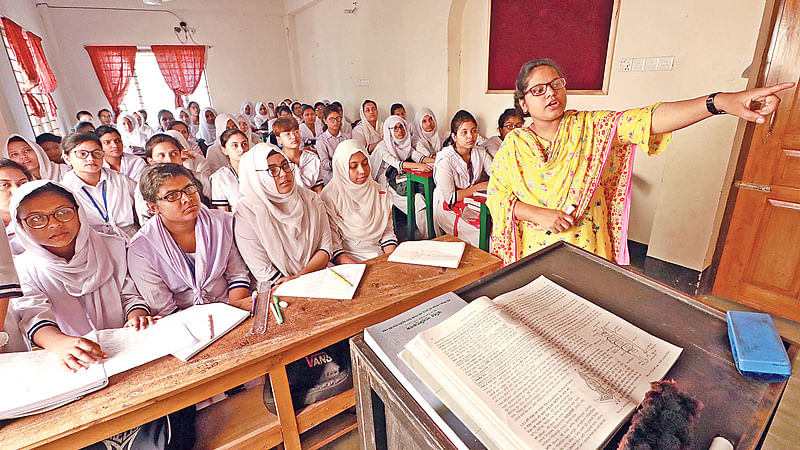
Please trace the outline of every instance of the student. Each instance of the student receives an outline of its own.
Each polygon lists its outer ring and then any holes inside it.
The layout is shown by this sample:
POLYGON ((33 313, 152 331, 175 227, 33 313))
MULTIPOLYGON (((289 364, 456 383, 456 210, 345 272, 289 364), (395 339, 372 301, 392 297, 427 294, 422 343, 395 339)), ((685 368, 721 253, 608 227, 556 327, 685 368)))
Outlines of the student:
POLYGON ((189 131, 189 135, 194 138, 193 128, 195 124, 193 120, 189 110, 187 108, 179 107, 178 110, 178 116, 177 121, 183 122, 187 127, 189 131))
POLYGON ((234 118, 237 124, 238 129, 244 133, 248 138, 251 145, 255 145, 261 142, 261 137, 252 131, 252 126, 245 116, 241 114, 237 114, 234 118))
POLYGON ((198 140, 203 140, 206 146, 211 146, 215 143, 216 137, 215 119, 217 115, 215 110, 209 107, 206 107, 201 112, 201 117, 198 130, 196 136, 198 140))
POLYGON ((523 127, 524 121, 523 117, 519 114, 515 108, 507 108, 500 116, 498 120, 498 126, 499 136, 494 136, 489 138, 480 145, 493 157, 495 156, 506 135, 515 129, 523 127))
POLYGON ((218 169, 211 177, 211 203, 214 207, 228 211, 232 211, 242 196, 239 186, 239 178, 238 174, 240 161, 243 155, 248 152, 250 148, 249 141, 242 131, 237 129, 226 130, 221 136, 219 141, 222 145, 222 151, 229 157, 229 164, 218 169))
POLYGON ((312 151, 316 143, 317 136, 322 133, 322 124, 317 122, 317 117, 314 108, 307 104, 302 106, 301 114, 302 121, 299 126, 303 147, 312 151))
POLYGON ((190 117, 190 121, 186 122, 190 127, 190 133, 194 136, 200 138, 196 135, 199 131, 199 126, 202 121, 200 117, 201 111, 199 104, 195 101, 190 101, 186 109, 188 110, 190 117))
POLYGON ((301 135, 297 121, 291 118, 279 118, 273 125, 273 131, 276 137, 278 143, 283 149, 282 153, 297 169, 293 177, 296 184, 301 187, 309 189, 319 193, 323 187, 323 183, 320 171, 320 159, 314 152, 301 148, 301 135))
POLYGON ((248 101, 242 103, 240 110, 240 114, 246 118, 247 122, 251 128, 254 126, 254 120, 256 113, 255 114, 253 103, 248 101))
POLYGON ((145 136, 148 140, 155 132, 145 121, 141 112, 137 111, 132 113, 132 114, 137 121, 140 130, 145 136))
POLYGON ((167 125, 171 122, 175 120, 174 116, 171 111, 164 109, 159 111, 157 118, 159 126, 157 131, 162 133, 167 130, 167 125))
POLYGON ((298 122, 302 122, 302 108, 303 104, 298 101, 291 103, 291 110, 294 117, 298 122))
POLYGON ((321 122, 324 122, 324 117, 323 113, 324 107, 328 104, 323 101, 319 101, 314 104, 314 110, 318 120, 321 122))
MULTIPOLYGON (((268 127, 264 128, 263 124, 261 129, 268 129, 271 133, 273 132, 272 127, 274 123, 278 118, 285 117, 292 117, 291 110, 288 106, 282 105, 276 109, 277 116, 271 119, 267 122, 267 126, 268 127)), ((273 144, 278 145, 274 141, 273 144)))
POLYGON ((95 133, 99 138, 105 155, 103 166, 112 169, 125 175, 132 179, 132 180, 137 183, 142 172, 146 167, 146 163, 142 158, 129 153, 124 152, 123 142, 120 134, 118 130, 109 126, 100 126, 95 133))
POLYGON ((61 142, 61 137, 51 133, 47 132, 41 134, 36 137, 36 143, 42 147, 50 161, 59 164, 63 164, 62 152, 60 144, 61 142))
POLYGON ((0 158, 0 217, 2 217, 3 224, 9 245, 13 254, 16 255, 23 251, 21 245, 17 242, 15 232, 16 225, 10 212, 10 199, 14 192, 22 185, 32 180, 31 174, 21 165, 7 158, 0 158))
POLYGON ((438 123, 433 112, 427 106, 419 109, 415 115, 414 123, 413 127, 415 131, 412 141, 417 151, 426 156, 421 162, 429 163, 433 163, 437 153, 442 149, 442 140, 438 128, 438 123))
POLYGON ((332 162, 334 153, 338 145, 342 142, 347 139, 341 131, 342 123, 342 117, 338 109, 335 105, 331 104, 324 107, 323 114, 324 119, 328 129, 318 137, 316 143, 316 150, 317 154, 320 159, 320 172, 324 183, 326 184, 331 180, 332 174, 332 162))
POLYGON ((226 113, 222 113, 216 116, 214 129, 216 133, 213 146, 212 144, 207 150, 206 158, 212 173, 221 167, 223 167, 229 163, 227 156, 222 152, 220 143, 219 142, 219 138, 227 129, 239 129, 235 119, 232 115, 226 113))
POLYGON ((167 132, 155 135, 148 142, 146 148, 147 161, 149 165, 160 163, 173 163, 186 167, 201 184, 201 194, 206 198, 210 197, 211 190, 209 177, 186 166, 187 159, 183 158, 188 149, 188 144, 181 133, 175 130, 168 130, 167 132))
POLYGON ((97 231, 107 234, 115 234, 126 239, 131 238, 138 228, 135 221, 134 198, 135 182, 126 175, 103 166, 105 156, 99 138, 92 133, 75 132, 66 136, 63 142, 65 160, 72 166, 72 170, 63 176, 62 183, 75 193, 76 198, 85 211, 87 219, 84 224, 92 227, 97 231))
MULTIPOLYGON (((324 204, 318 195, 297 185, 294 166, 281 150, 265 142, 255 146, 242 157, 240 177, 242 197, 237 206, 234 215, 234 233, 237 246, 250 271, 258 282, 268 282, 274 285, 326 267, 334 250, 330 226, 324 204)), ((278 119, 284 121, 294 119, 278 119)))
POLYGON ((434 167, 434 179, 436 187, 434 191, 434 222, 437 228, 477 247, 479 243, 480 214, 468 208, 463 200, 481 190, 485 191, 488 184, 488 178, 491 174, 492 157, 481 147, 476 145, 478 134, 477 121, 468 111, 461 110, 456 113, 451 122, 451 135, 448 141, 450 145, 445 146, 438 155, 434 167))
POLYGON ((201 203, 198 182, 187 169, 176 164, 154 164, 144 172, 139 187, 154 218, 146 223, 129 243, 128 265, 133 281, 153 314, 164 315, 198 304, 235 301, 250 295, 248 270, 233 241, 233 217, 221 211, 210 210, 201 203))
POLYGON ((258 102, 256 106, 256 113, 253 119, 253 124, 255 129, 261 129, 264 124, 270 119, 270 111, 268 107, 262 102, 258 102))
POLYGON ((202 174, 206 177, 210 177, 211 171, 207 161, 197 141, 190 135, 189 128, 183 121, 174 121, 168 124, 168 131, 176 131, 180 134, 180 138, 170 133, 167 133, 179 140, 183 148, 182 154, 183 166, 194 172, 202 174))
POLYGON ((391 105, 390 110, 390 114, 399 116, 405 120, 407 120, 406 117, 406 111, 404 107, 401 103, 395 103, 391 105))
POLYGON ((333 232, 337 234, 343 250, 334 253, 333 258, 336 263, 355 263, 390 253, 397 247, 397 240, 393 229, 391 200, 387 191, 371 178, 369 155, 363 147, 355 140, 346 140, 339 144, 333 156, 333 177, 323 190, 320 197, 326 205, 333 232))
POLYGON ((45 152, 39 145, 32 142, 18 134, 13 134, 7 139, 6 144, 0 153, 0 157, 8 158, 18 163, 26 168, 30 173, 34 179, 44 179, 49 180, 58 181, 71 169, 65 164, 58 164, 51 161, 45 152))
POLYGON ((96 129, 95 128, 93 123, 88 121, 80 121, 73 127, 72 131, 75 132, 92 132, 96 129))
MULTIPOLYGON (((423 156, 417 153, 408 134, 406 122, 398 116, 390 116, 383 125, 383 134, 385 138, 380 141, 370 158, 374 171, 371 176, 380 184, 388 188, 391 195, 392 204, 407 215, 406 185, 403 181, 397 182, 396 180, 405 178, 404 169, 414 170, 424 172, 432 172, 432 166, 421 162, 414 162, 423 156)), ((419 192, 415 196, 415 213, 417 228, 424 236, 427 232, 427 222, 424 197, 419 192)))
POLYGON ((347 140, 352 138, 352 133, 353 129, 351 124, 343 112, 343 108, 341 103, 337 101, 330 103, 338 109, 338 111, 341 116, 341 131, 344 136, 347 140))
POLYGON ((268 102, 267 105, 267 113, 268 119, 273 119, 277 117, 276 108, 274 102, 268 102))
POLYGON ((98 111, 98 117, 100 121, 100 126, 114 126, 113 115, 111 111, 105 108, 98 111))
POLYGON ((93 124, 93 117, 92 115, 89 111, 83 110, 76 112, 76 118, 78 122, 88 122, 93 124))
POLYGON ((353 128, 352 137, 358 141, 367 149, 369 153, 372 153, 383 138, 383 122, 379 119, 379 115, 377 105, 373 100, 365 100, 362 104, 360 112, 361 121, 353 128))
POLYGON ((0 353, 7 352, 19 352, 29 350, 19 329, 18 322, 15 312, 10 306, 10 299, 20 297, 23 295, 20 284, 13 261, 11 249, 9 245, 9 241, 5 239, 5 235, 0 236, 0 353))
POLYGON ((138 122, 133 115, 126 113, 121 113, 117 119, 117 129, 120 133, 124 144, 127 147, 129 152, 135 154, 141 154, 146 142, 148 138, 146 136, 140 129, 138 122))

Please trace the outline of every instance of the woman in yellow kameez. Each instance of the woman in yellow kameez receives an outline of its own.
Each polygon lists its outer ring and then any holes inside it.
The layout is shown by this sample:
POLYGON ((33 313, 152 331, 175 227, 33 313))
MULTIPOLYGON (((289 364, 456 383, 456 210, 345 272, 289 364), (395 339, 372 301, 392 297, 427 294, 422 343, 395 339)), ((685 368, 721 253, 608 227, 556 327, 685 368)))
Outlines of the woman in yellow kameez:
POLYGON ((759 124, 776 109, 781 100, 774 93, 795 86, 789 83, 731 93, 718 93, 685 101, 658 103, 651 106, 619 112, 566 110, 566 80, 552 59, 531 60, 523 66, 516 81, 515 106, 522 115, 533 119, 530 126, 514 130, 506 136, 494 160, 488 190, 488 204, 493 220, 491 252, 509 264, 554 242, 563 240, 621 264, 628 264, 627 234, 633 161, 636 148, 642 146, 650 156, 661 153, 669 144, 672 132, 714 115, 728 113, 759 124))

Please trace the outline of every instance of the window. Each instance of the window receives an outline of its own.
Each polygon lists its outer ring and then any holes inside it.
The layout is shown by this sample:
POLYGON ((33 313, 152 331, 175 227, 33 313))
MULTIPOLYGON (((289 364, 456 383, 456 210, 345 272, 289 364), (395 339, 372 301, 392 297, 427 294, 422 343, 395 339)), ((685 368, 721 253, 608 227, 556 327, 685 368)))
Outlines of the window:
MULTIPOLYGON (((174 94, 167 85, 162 75, 152 51, 148 50, 139 50, 137 52, 134 70, 125 98, 120 106, 123 111, 130 112, 145 109, 148 113, 148 122, 152 127, 157 128, 157 113, 164 108, 175 113, 174 102, 174 94)), ((197 101, 203 107, 211 105, 211 101, 205 71, 198 86, 193 94, 184 98, 184 104, 188 104, 188 101, 197 101)))
POLYGON ((55 116, 51 114, 48 105, 49 101, 38 86, 29 91, 43 106, 45 111, 45 117, 40 118, 33 115, 31 106, 22 94, 26 89, 28 82, 27 77, 18 63, 17 58, 6 36, 4 27, 0 23, 0 31, 13 73, 17 82, 17 86, 24 104, 34 135, 38 135, 42 133, 49 132, 56 134, 60 134, 59 126, 55 116))

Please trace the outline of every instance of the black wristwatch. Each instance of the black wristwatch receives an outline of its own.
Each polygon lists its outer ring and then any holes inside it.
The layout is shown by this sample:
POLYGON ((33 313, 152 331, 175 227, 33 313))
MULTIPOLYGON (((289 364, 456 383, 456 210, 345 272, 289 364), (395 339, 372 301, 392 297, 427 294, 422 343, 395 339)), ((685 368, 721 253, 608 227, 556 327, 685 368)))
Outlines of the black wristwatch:
POLYGON ((727 113, 723 110, 719 110, 715 107, 714 103, 714 99, 716 95, 720 93, 721 92, 717 92, 709 95, 706 100, 706 105, 707 109, 711 114, 716 115, 726 114, 727 113))

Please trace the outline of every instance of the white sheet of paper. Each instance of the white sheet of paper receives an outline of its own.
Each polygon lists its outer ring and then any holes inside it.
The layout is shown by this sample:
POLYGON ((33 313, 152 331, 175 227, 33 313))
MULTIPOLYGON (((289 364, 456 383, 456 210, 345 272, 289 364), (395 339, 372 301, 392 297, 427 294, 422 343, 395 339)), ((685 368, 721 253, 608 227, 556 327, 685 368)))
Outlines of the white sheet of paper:
POLYGON ((421 241, 407 241, 400 244, 389 256, 388 261, 393 262, 451 268, 457 268, 463 255, 466 243, 462 242, 444 242, 428 240, 421 241))
POLYGON ((170 353, 183 361, 187 361, 244 321, 250 315, 248 311, 223 303, 210 303, 208 304, 195 305, 162 318, 160 322, 179 324, 184 324, 191 334, 197 339, 196 343, 170 353), (212 316, 213 330, 212 337, 212 327, 209 321, 209 315, 212 316))
POLYGON ((112 376, 154 360, 199 342, 192 334, 184 323, 175 323, 159 321, 143 330, 138 331, 134 328, 109 329, 97 331, 98 341, 103 351, 110 355, 104 362, 107 376, 112 376))
POLYGON ((365 272, 366 264, 343 264, 306 274, 282 284, 272 291, 274 296, 306 297, 349 300, 353 298, 359 284, 365 272), (332 270, 348 281, 350 285, 338 277, 332 270))

